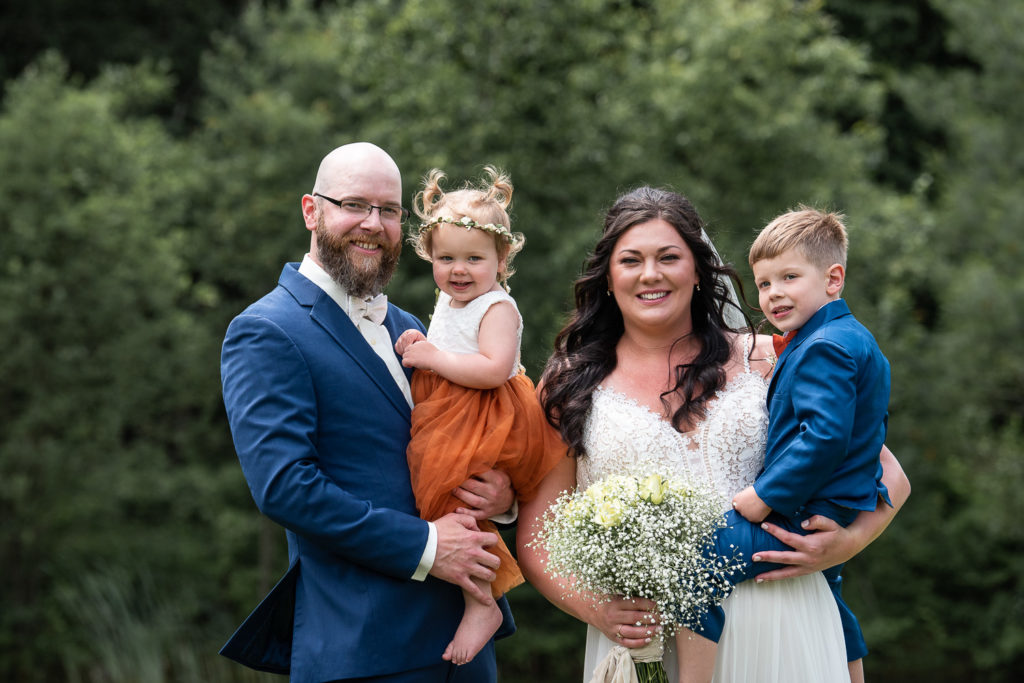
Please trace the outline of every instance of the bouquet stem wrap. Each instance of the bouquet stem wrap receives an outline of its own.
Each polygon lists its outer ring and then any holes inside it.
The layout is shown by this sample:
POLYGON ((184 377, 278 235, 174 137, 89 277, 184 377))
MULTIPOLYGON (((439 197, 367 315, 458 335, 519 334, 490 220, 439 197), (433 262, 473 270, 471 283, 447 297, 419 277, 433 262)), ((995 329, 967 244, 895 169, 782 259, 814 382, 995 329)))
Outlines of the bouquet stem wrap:
POLYGON ((662 662, 664 647, 663 637, 659 634, 647 645, 641 648, 629 649, 622 646, 615 646, 603 660, 598 664, 590 683, 668 683, 667 675, 662 662))

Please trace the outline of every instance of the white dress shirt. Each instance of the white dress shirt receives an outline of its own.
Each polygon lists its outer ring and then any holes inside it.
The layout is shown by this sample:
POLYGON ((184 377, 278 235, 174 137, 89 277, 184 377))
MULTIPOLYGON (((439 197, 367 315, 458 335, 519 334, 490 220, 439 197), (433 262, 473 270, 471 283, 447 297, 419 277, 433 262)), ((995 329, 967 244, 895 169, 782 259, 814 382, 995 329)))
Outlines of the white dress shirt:
MULTIPOLYGON (((413 404, 410 385, 402 367, 396 356, 389 333, 379 322, 374 322, 362 314, 363 302, 350 296, 322 267, 306 253, 299 267, 299 272, 324 291, 348 315, 371 348, 383 361, 411 408, 413 404)), ((427 541, 417 569, 411 578, 420 581, 424 580, 432 567, 436 555, 437 545, 437 532, 434 524, 428 520, 429 533, 427 541)))

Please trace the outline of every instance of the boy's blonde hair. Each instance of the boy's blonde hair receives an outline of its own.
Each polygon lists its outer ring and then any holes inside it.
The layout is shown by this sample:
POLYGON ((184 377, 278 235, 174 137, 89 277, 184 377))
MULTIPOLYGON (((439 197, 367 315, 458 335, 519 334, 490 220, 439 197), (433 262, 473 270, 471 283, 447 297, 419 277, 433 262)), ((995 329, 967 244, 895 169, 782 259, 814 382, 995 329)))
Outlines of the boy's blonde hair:
POLYGON ((748 260, 751 266, 761 260, 774 258, 791 249, 797 249, 814 265, 825 268, 837 263, 846 268, 848 238, 843 215, 835 212, 825 212, 802 205, 796 209, 780 215, 764 227, 751 246, 748 260))
POLYGON ((510 218, 507 209, 510 205, 513 187, 509 176, 494 166, 486 166, 484 170, 488 177, 475 187, 468 182, 459 190, 445 192, 439 183, 447 176, 439 169, 432 169, 424 180, 424 188, 414 197, 413 210, 423 223, 412 231, 408 239, 418 256, 430 262, 433 230, 441 222, 465 225, 470 228, 480 229, 491 234, 495 241, 499 262, 503 267, 499 269, 500 280, 504 283, 514 272, 511 266, 512 259, 523 247, 525 240, 522 234, 512 232, 510 218))

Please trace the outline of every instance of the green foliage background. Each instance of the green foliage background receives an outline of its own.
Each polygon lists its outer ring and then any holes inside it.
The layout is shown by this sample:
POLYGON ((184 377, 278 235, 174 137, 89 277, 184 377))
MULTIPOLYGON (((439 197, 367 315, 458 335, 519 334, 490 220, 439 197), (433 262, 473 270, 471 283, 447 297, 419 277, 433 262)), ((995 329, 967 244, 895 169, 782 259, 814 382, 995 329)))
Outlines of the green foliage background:
MULTIPOLYGON (((284 261, 298 260, 309 244, 298 209, 323 154, 344 141, 371 140, 388 150, 402 167, 408 197, 434 165, 460 181, 492 162, 510 171, 515 183, 513 222, 528 238, 512 285, 526 319, 524 360, 535 378, 569 307, 570 285, 598 231, 603 211, 621 191, 642 183, 674 187, 695 201, 723 254, 746 271, 746 247, 766 220, 802 201, 847 213, 852 246, 846 297, 892 361, 894 381, 888 442, 910 475, 915 492, 891 528, 848 567, 848 598, 868 632, 870 680, 1008 681, 1024 667, 1024 512, 1022 298, 1020 227, 1024 218, 1024 29, 1024 5, 996 0, 755 0, 399 1, 96 3, 88 16, 74 2, 8 2, 0 13, 2 104, 0 111, 0 406, 0 679, 15 681, 270 681, 219 659, 218 646, 285 567, 283 534, 256 514, 234 455, 219 396, 219 343, 230 318, 273 286, 284 261)), ((502 681, 579 680, 583 629, 524 586, 510 595, 521 630, 498 646, 502 681)), ((424 319, 434 300, 429 268, 408 253, 388 294, 424 319)))

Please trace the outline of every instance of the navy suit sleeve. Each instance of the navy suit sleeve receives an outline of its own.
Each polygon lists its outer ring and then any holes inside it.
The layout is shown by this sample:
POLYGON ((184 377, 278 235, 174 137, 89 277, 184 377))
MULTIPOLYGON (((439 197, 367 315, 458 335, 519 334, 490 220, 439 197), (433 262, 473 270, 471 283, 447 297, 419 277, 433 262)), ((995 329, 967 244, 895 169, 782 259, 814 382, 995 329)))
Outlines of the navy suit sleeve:
MULTIPOLYGON (((755 490, 765 503, 783 515, 791 516, 825 486, 848 452, 856 408, 856 384, 857 364, 855 358, 840 345, 828 340, 816 340, 807 344, 799 361, 792 370, 793 376, 785 393, 775 395, 772 400, 790 401, 797 429, 784 443, 781 452, 767 454, 765 470, 754 483, 755 490)), ((774 405, 769 419, 776 419, 774 405)))
MULTIPOLYGON (((375 505, 343 489, 322 470, 316 444, 318 414, 310 368, 289 335, 273 322, 259 315, 243 314, 231 323, 223 345, 221 369, 225 403, 238 457, 256 504, 263 513, 286 528, 353 563, 396 578, 411 578, 421 558, 428 534, 427 524, 418 517, 375 505)), ((366 462, 372 462, 372 456, 366 453, 366 462)))

